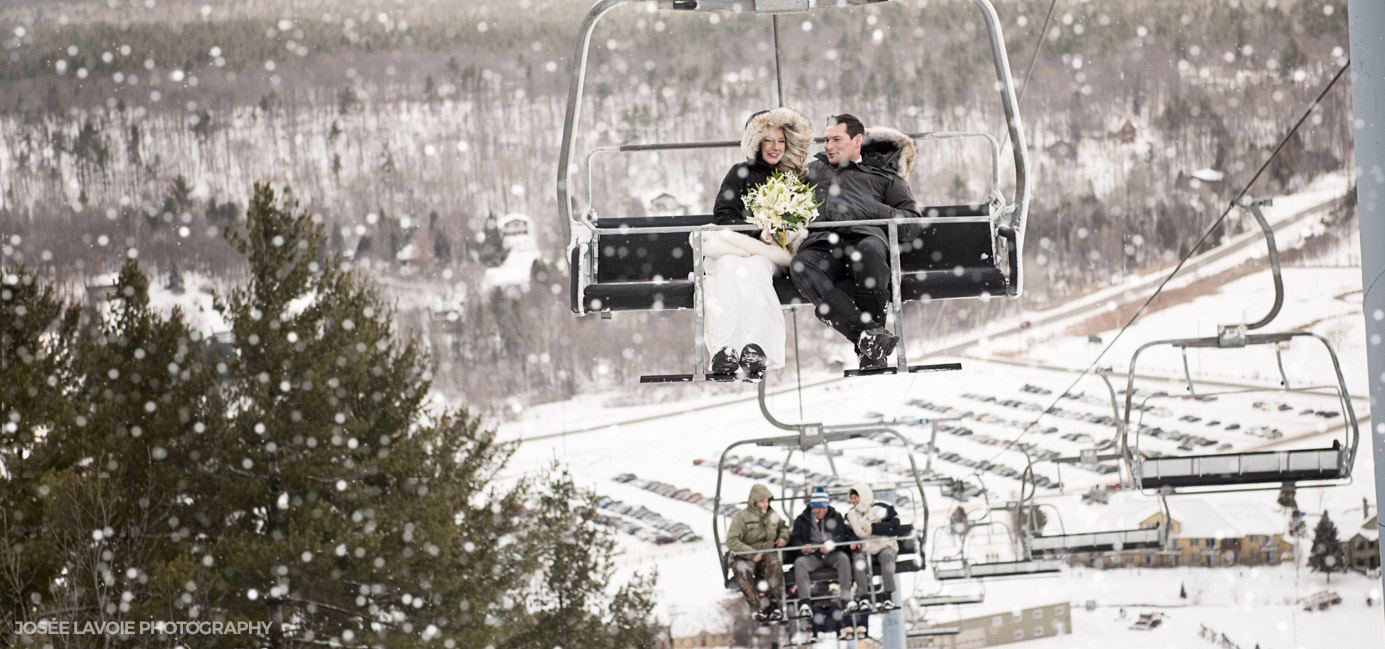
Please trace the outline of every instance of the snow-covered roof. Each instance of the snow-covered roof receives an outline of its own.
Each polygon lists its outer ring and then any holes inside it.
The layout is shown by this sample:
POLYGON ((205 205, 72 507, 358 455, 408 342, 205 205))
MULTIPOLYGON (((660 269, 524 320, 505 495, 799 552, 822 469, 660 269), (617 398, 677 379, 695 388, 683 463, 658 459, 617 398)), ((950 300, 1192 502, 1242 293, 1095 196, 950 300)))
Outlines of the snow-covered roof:
POLYGON ((1214 504, 1205 501, 1180 499, 1170 503, 1170 515, 1180 526, 1178 536, 1194 538, 1237 538, 1249 535, 1267 535, 1282 534, 1286 526, 1286 522, 1273 516, 1264 506, 1251 503, 1226 502, 1214 504))
POLYGON ((503 227, 506 224, 515 221, 522 221, 527 224, 532 223, 532 219, 527 215, 520 213, 509 213, 499 218, 496 224, 503 227))
POLYGON ((1222 182, 1225 178, 1225 173, 1209 168, 1205 168, 1192 171, 1189 175, 1193 178, 1205 182, 1222 182))
POLYGON ((1379 540, 1379 527, 1378 516, 1373 516, 1365 522, 1357 532, 1362 537, 1367 540, 1375 542, 1379 540))

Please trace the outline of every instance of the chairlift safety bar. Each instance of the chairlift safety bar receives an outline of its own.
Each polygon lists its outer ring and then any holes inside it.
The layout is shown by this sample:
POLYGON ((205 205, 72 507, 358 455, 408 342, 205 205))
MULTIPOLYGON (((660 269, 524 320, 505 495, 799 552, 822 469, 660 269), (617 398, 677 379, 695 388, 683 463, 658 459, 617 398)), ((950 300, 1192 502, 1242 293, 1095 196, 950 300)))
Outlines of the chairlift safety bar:
MULTIPOLYGON (((585 188, 586 208, 579 217, 571 218, 587 227, 592 232, 607 232, 597 229, 591 218, 594 212, 593 177, 594 158, 601 154, 631 152, 659 152, 663 151, 738 148, 742 145, 739 141, 715 141, 711 142, 642 144, 595 147, 587 156, 585 164, 585 188)), ((988 133, 967 131, 916 132, 905 135, 915 140, 938 140, 980 138, 988 141, 992 158, 990 186, 986 200, 1001 209, 1004 204, 1004 198, 1000 191, 1000 145, 996 138, 988 133)), ((816 137, 812 140, 820 145, 826 138, 816 137)))

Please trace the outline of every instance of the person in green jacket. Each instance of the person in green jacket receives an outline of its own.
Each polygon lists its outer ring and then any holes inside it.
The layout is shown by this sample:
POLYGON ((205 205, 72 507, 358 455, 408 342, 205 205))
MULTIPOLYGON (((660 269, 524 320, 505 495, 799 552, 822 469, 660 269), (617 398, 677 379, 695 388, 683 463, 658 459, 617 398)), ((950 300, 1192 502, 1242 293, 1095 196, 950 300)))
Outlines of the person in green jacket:
POLYGON ((770 621, 782 619, 783 586, 782 582, 783 568, 777 552, 767 550, 787 545, 788 527, 784 518, 770 508, 772 495, 768 487, 757 483, 751 489, 747 507, 733 517, 727 535, 726 547, 732 552, 732 566, 733 574, 757 620, 770 621), (762 591, 766 596, 762 605, 760 597, 762 591))

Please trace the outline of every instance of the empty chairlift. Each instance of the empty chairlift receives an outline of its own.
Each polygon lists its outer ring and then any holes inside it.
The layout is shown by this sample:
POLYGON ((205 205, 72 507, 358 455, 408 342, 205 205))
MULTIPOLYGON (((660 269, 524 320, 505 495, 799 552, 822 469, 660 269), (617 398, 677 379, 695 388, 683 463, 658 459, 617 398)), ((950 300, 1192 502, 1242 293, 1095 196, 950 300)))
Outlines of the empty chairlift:
MULTIPOLYGON (((1061 532, 1055 535, 1044 535, 1031 530, 1029 525, 1022 526, 1021 531, 1025 546, 1032 557, 1065 557, 1073 555, 1137 550, 1160 551, 1168 546, 1169 535, 1167 505, 1161 494, 1159 501, 1165 515, 1156 527, 1072 533, 1066 533, 1060 512, 1055 508, 1050 508, 1061 532)), ((1033 515, 1037 507, 1032 501, 1037 491, 1035 465, 1032 459, 1024 471, 1021 500, 1015 505, 1020 508, 1022 521, 1033 515)), ((1109 440, 1079 458, 1062 457, 1051 460, 1057 465, 1074 462, 1085 465, 1103 458, 1119 459, 1119 455, 1100 454, 1114 444, 1109 440)), ((1103 372, 1100 376, 1110 389, 1110 383, 1103 372)), ((1110 392, 1114 404, 1115 394, 1112 388, 1110 392)), ((1114 441, 1120 440, 1119 431, 1114 441)))
POLYGON ((969 514, 959 506, 953 513, 948 522, 935 530, 932 545, 935 549, 935 556, 932 562, 934 579, 940 582, 1030 576, 1058 572, 1064 564, 1061 560, 1034 556, 1027 547, 1022 531, 1014 530, 1009 524, 993 518, 993 513, 1007 511, 1008 507, 990 508, 988 496, 986 508, 977 515, 969 514), (955 542, 955 552, 940 557, 942 544, 939 539, 943 535, 949 535, 955 542))
POLYGON ((1215 337, 1160 340, 1147 343, 1136 349, 1129 365, 1123 417, 1122 450, 1136 487, 1142 490, 1169 493, 1184 491, 1217 491, 1276 488, 1282 483, 1297 483, 1301 486, 1325 486, 1349 481, 1359 439, 1358 424, 1337 355, 1327 339, 1313 332, 1249 333, 1268 324, 1278 315, 1284 300, 1283 283, 1272 229, 1260 210, 1261 202, 1250 202, 1247 207, 1259 223, 1266 239, 1275 291, 1275 301, 1268 314, 1254 324, 1220 326, 1215 337), (1218 393, 1196 393, 1187 355, 1189 348, 1212 351, 1264 347, 1273 350, 1282 382, 1278 388, 1227 391, 1219 394, 1243 394, 1251 392, 1286 392, 1312 390, 1327 390, 1334 394, 1340 406, 1344 422, 1343 438, 1333 440, 1330 446, 1306 449, 1153 457, 1140 453, 1138 435, 1132 441, 1131 424, 1138 359, 1145 351, 1160 346, 1176 348, 1182 353, 1185 378, 1190 395, 1209 397, 1218 393), (1336 379, 1335 384, 1308 386, 1293 386, 1283 364, 1283 348, 1295 341, 1317 341, 1326 353, 1336 379))

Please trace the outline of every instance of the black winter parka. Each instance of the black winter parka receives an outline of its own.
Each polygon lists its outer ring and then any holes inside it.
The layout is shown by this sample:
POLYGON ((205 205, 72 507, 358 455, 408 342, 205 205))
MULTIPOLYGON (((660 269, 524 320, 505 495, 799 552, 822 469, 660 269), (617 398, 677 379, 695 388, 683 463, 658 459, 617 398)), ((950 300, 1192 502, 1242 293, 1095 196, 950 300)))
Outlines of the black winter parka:
MULTIPOLYGON (((830 540, 834 543, 841 545, 858 542, 859 538, 851 529, 842 516, 833 507, 827 507, 827 513, 823 520, 824 534, 825 540, 830 540)), ((793 547, 806 545, 810 544, 811 534, 811 526, 816 522, 809 506, 795 519, 788 541, 788 546, 793 547)))
MULTIPOLYGON (((898 152, 867 153, 863 148, 862 161, 848 162, 840 166, 829 163, 825 153, 819 153, 809 165, 809 182, 816 187, 818 201, 823 202, 818 221, 848 221, 872 219, 907 218, 920 217, 921 213, 905 181, 897 175, 898 152)), ((888 243, 886 225, 865 225, 840 228, 811 230, 803 245, 805 247, 830 240, 833 231, 844 239, 853 240, 863 236, 877 237, 884 243, 888 243)), ((921 228, 910 226, 901 228, 900 241, 912 240, 921 228)))

